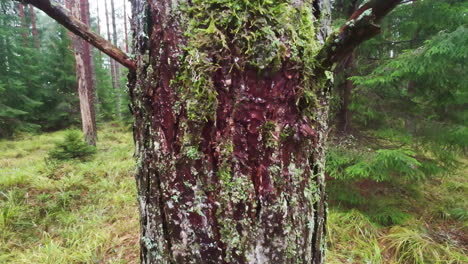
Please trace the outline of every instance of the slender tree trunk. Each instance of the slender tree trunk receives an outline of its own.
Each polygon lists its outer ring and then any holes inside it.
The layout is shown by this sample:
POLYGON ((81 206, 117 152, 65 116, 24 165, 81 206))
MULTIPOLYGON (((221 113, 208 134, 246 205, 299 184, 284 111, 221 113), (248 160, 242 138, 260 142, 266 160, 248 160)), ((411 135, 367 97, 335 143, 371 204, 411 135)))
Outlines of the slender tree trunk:
POLYGON ((123 0, 124 12, 124 25, 125 43, 125 52, 127 53, 129 52, 128 43, 128 38, 127 17, 127 10, 126 6, 127 4, 127 0, 123 0))
POLYGON ((348 79, 353 76, 355 72, 356 65, 355 64, 355 52, 352 52, 345 60, 343 66, 344 81, 342 85, 341 93, 341 97, 340 108, 338 115, 338 119, 339 131, 346 134, 352 129, 352 111, 350 110, 350 106, 352 102, 352 92, 354 89, 354 84, 352 80, 348 79))
MULTIPOLYGON (((353 50, 343 61, 341 67, 341 71, 343 74, 344 80, 340 92, 341 96, 340 107, 338 114, 338 128, 339 132, 346 134, 352 129, 352 111, 350 110, 350 106, 352 102, 352 93, 354 89, 354 82, 348 79, 355 74, 356 67, 355 60, 355 53, 353 50)), ((358 1, 353 0, 349 2, 345 1, 345 4, 348 4, 348 9, 347 7, 345 17, 351 17, 354 12, 359 8, 358 1)))
MULTIPOLYGON (((71 35, 73 42, 73 48, 75 52, 76 66, 78 85, 78 90, 82 123, 82 129, 87 143, 91 145, 96 145, 97 137, 97 133, 94 106, 94 84, 92 75, 93 73, 91 51, 89 44, 80 38, 72 34, 71 35)), ((87 0, 68 0, 67 5, 74 17, 80 18, 83 23, 89 26, 89 5, 87 0)))
MULTIPOLYGON (((101 30, 100 19, 99 4, 96 4, 97 20, 97 30, 98 35, 101 35, 101 30)), ((99 61, 102 61, 102 51, 99 51, 99 55, 100 57, 99 61)))
MULTIPOLYGON (((89 94, 92 107, 91 106, 93 126, 95 130, 95 142, 97 139, 96 117, 95 106, 97 102, 96 81, 96 77, 94 61, 93 55, 92 46, 86 42, 84 42, 84 61, 86 69, 86 75, 88 86, 90 90, 89 94)), ((91 18, 89 0, 80 0, 81 15, 81 19, 83 23, 85 23, 89 27, 91 27, 91 18)))
POLYGON ((30 7, 30 15, 32 31, 33 38, 34 42, 34 45, 38 50, 39 46, 39 41, 37 29, 36 24, 36 19, 35 15, 34 8, 31 4, 30 7))
MULTIPOLYGON (((120 82, 120 76, 121 78, 120 69, 120 64, 116 63, 114 63, 114 68, 115 78, 117 90, 116 89, 117 97, 117 109, 119 117, 120 119, 122 116, 122 108, 121 110, 122 104, 122 94, 120 82)), ((113 38, 112 40, 114 45, 118 47, 118 39, 117 35, 116 16, 115 11, 114 0, 110 0, 111 6, 112 25, 113 31, 113 35, 112 33, 113 38)))
MULTIPOLYGON (((107 33, 107 40, 110 41, 111 41, 111 35, 110 26, 109 13, 108 9, 107 0, 104 0, 105 6, 106 25, 107 33)), ((112 84, 114 89, 117 89, 117 86, 115 80, 116 80, 115 75, 115 61, 110 58, 111 72, 112 84)))
POLYGON ((19 13, 21 20, 21 32, 23 40, 25 46, 28 46, 28 33, 25 13, 24 9, 24 5, 22 3, 18 3, 19 13))
MULTIPOLYGON (((322 1, 315 1, 316 15, 322 17, 319 28, 306 34, 295 27, 291 33, 285 32, 269 11, 278 6, 265 6, 264 13, 254 10, 255 4, 232 0, 220 5, 204 3, 193 11, 181 9, 170 0, 153 1, 133 0, 133 27, 137 65, 136 74, 129 74, 129 86, 135 120, 134 131, 138 164, 137 178, 141 219, 141 263, 324 263, 326 208, 324 194, 324 144, 327 134, 327 122, 329 83, 322 69, 306 69, 305 61, 301 61, 314 45, 320 46, 328 31, 328 11, 322 1), (216 16, 229 9, 230 4, 243 5, 246 22, 236 29, 236 23, 228 23, 224 29, 216 16), (261 40, 249 44, 257 45, 253 54, 249 54, 247 43, 228 32, 235 29, 243 34, 256 33, 261 40), (263 51, 270 48, 269 37, 282 42, 277 48, 279 58, 271 58, 263 51), (260 35, 264 26, 276 31, 270 35, 260 35), (293 35, 308 45, 291 42, 293 35), (264 23, 260 28, 251 28, 253 22, 264 23), (183 21, 192 21, 192 29, 183 21), (214 15, 210 23, 210 14, 214 15)), ((316 20, 312 6, 302 1, 280 7, 290 14, 276 14, 293 25, 299 20, 311 26, 316 20)))
MULTIPOLYGON (((116 72, 116 62, 112 59, 110 59, 111 72, 112 84, 114 90, 116 94, 117 108, 116 106, 117 114, 119 117, 121 116, 119 104, 118 90, 119 88, 119 81, 116 72)), ((107 2, 107 0, 104 0, 105 6, 106 21, 107 33, 107 37, 108 41, 112 41, 111 34, 110 25, 109 12, 107 2)))

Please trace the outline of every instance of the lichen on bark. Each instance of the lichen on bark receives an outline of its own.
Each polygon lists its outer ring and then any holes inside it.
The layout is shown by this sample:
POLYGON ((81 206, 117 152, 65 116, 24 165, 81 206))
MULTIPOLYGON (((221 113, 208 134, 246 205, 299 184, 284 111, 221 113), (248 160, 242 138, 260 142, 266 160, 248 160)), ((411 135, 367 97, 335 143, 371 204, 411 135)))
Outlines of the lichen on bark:
POLYGON ((254 1, 230 0, 195 0, 187 2, 133 0, 135 43, 137 70, 130 78, 131 109, 135 119, 136 156, 139 162, 137 178, 142 226, 141 255, 144 263, 322 263, 325 210, 323 187, 323 145, 326 135, 327 95, 327 76, 322 69, 317 70, 315 59, 319 46, 320 24, 311 2, 276 0, 254 1))

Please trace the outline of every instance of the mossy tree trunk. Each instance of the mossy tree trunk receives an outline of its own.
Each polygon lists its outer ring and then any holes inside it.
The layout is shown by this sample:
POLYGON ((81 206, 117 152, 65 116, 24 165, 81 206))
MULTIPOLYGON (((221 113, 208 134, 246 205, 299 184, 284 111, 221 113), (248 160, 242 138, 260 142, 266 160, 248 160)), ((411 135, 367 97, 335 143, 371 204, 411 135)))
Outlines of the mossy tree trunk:
POLYGON ((328 32, 328 6, 321 1, 206 1, 176 2, 169 0, 153 1, 133 0, 133 25, 137 66, 136 74, 130 76, 131 109, 135 118, 135 137, 138 166, 137 177, 141 218, 141 258, 143 263, 323 263, 325 242, 326 208, 324 190, 324 144, 327 132, 328 95, 330 82, 325 71, 315 67, 314 59, 328 32))
POLYGON ((364 2, 341 28, 327 38, 329 25, 330 0, 271 0, 267 1, 221 0, 133 0, 134 60, 100 37, 57 5, 47 0, 22 0, 34 5, 75 33, 88 41, 129 69, 129 90, 131 98, 131 110, 135 118, 134 134, 138 164, 137 179, 141 219, 141 263, 324 263, 326 211, 324 188, 324 144, 327 134, 328 99, 331 73, 327 71, 348 56, 359 44, 380 32, 379 23, 384 16, 399 4, 401 0, 369 0, 364 2))

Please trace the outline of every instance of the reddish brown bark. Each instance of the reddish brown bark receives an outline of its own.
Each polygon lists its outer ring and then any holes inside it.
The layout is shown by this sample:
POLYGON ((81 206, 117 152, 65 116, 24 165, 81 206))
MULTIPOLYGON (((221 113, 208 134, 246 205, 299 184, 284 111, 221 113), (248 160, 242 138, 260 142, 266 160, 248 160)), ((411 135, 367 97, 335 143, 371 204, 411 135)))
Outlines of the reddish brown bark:
POLYGON ((34 46, 37 48, 39 48, 39 41, 37 28, 36 24, 36 20, 35 13, 33 5, 30 5, 30 16, 32 31, 33 38, 34 42, 34 46))
POLYGON ((18 4, 20 19, 21 17, 21 32, 23 39, 24 45, 27 46, 28 40, 27 41, 28 35, 28 33, 25 13, 24 9, 24 5, 21 3, 18 4))
MULTIPOLYGON (((328 90, 325 81, 317 94, 318 103, 313 109, 317 116, 313 119, 304 114, 297 103, 301 96, 302 75, 293 61, 285 60, 277 70, 269 69, 262 72, 257 68, 248 66, 237 68, 232 66, 246 59, 244 54, 236 54, 235 48, 222 56, 214 58, 212 63, 220 67, 209 77, 213 82, 217 102, 214 115, 204 118, 190 115, 190 99, 181 99, 178 89, 192 89, 177 82, 180 65, 189 58, 182 45, 187 41, 176 19, 172 19, 171 0, 165 0, 151 5, 141 1, 134 1, 133 18, 137 64, 136 75, 130 74, 130 90, 135 126, 136 157, 140 160, 137 176, 142 227, 141 258, 144 263, 323 263, 325 226, 326 219, 324 193, 324 141, 326 137, 327 99, 328 90)), ((199 99, 193 103, 200 107, 210 102, 199 99)), ((329 12, 323 7, 322 13, 329 12)))
MULTIPOLYGON (((324 183, 325 140, 328 132, 327 121, 329 86, 326 70, 334 63, 342 59, 345 51, 358 44, 357 37, 368 36, 361 31, 369 24, 337 33, 355 33, 359 36, 345 35, 337 47, 326 43, 318 58, 323 63, 315 68, 308 87, 303 87, 305 75, 297 57, 292 59, 286 51, 276 67, 258 68, 247 62, 248 55, 232 41, 227 42, 230 47, 195 46, 187 50, 190 39, 181 23, 195 19, 189 9, 179 9, 178 3, 171 0, 152 1, 146 0, 133 0, 133 25, 136 68, 129 75, 129 88, 134 118, 135 155, 138 159, 137 180, 141 221, 141 263, 245 263, 254 264, 277 263, 324 263, 326 209, 324 183), (197 55, 208 53, 208 57, 196 66, 197 55), (314 100, 312 105, 304 99, 304 90, 314 93, 307 99, 314 100), (201 73, 210 83, 198 83, 201 73), (183 75, 184 67, 188 67, 189 75, 183 75), (206 109, 209 113, 195 110, 206 109)), ((327 35, 330 2, 326 0, 314 0, 314 18, 307 15, 306 19, 322 26, 308 40, 322 44, 327 35)), ((301 7, 312 10, 305 1, 296 1, 288 8, 299 12, 301 7)), ((197 32, 213 38, 216 30, 200 27, 197 32)), ((388 7, 385 0, 370 0, 375 8, 388 7)), ((219 13, 225 10, 207 0, 211 12, 219 13)), ((245 30, 257 30, 247 23, 242 24, 245 30)), ((372 14, 382 14, 382 10, 374 10, 372 14)), ((284 42, 287 51, 292 42, 284 42)), ((226 38, 234 37, 224 32, 226 38)), ((264 19, 267 24, 274 20, 264 19)), ((375 18, 364 21, 374 22, 375 18)))

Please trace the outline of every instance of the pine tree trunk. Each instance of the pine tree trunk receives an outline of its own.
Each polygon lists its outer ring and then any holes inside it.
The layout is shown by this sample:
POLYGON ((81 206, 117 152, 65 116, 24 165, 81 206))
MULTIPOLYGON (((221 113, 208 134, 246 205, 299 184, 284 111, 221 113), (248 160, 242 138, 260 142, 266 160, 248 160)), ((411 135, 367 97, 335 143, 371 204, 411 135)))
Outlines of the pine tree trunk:
MULTIPOLYGON (((122 93, 120 85, 120 76, 121 78, 120 69, 120 64, 116 63, 114 63, 114 70, 116 86, 117 90, 116 89, 117 97, 117 108, 118 114, 121 119, 122 115, 122 108, 121 110, 122 102, 122 93)), ((116 18, 115 11, 114 0, 110 0, 111 4, 112 25, 113 30, 112 39, 114 45, 118 47, 118 39, 117 35, 116 18)))
POLYGON ((25 13, 24 6, 24 5, 20 3, 18 4, 20 19, 21 17, 21 32, 23 40, 25 46, 28 46, 28 33, 25 13))
POLYGON ((328 31, 329 1, 314 1, 313 6, 305 1, 273 1, 269 4, 231 0, 211 4, 207 1, 194 1, 190 9, 171 0, 151 1, 133 0, 133 28, 137 70, 129 75, 129 87, 132 104, 131 109, 135 118, 134 133, 138 163, 137 181, 141 219, 141 263, 253 263, 324 263, 326 208, 324 189, 325 142, 327 133, 329 74, 318 68, 313 68, 313 49, 322 45, 328 31), (235 16, 232 12, 236 7, 239 12, 235 16), (314 30, 314 22, 321 25, 314 30))
MULTIPOLYGON (((120 105, 117 93, 119 93, 118 88, 119 90, 119 83, 118 78, 116 72, 116 68, 117 64, 114 60, 110 58, 111 73, 112 83, 113 88, 116 94, 117 107, 116 105, 117 114, 119 117, 121 116, 120 105)), ((106 22, 107 32, 107 37, 108 41, 112 41, 111 34, 110 25, 109 12, 107 2, 107 0, 104 1, 105 5, 106 22)))
MULTIPOLYGON (((91 51, 89 44, 80 38, 72 34, 70 34, 73 41, 73 48, 75 52, 77 78, 78 82, 78 92, 79 96, 82 125, 82 129, 87 143, 91 145, 96 145, 97 137, 97 133, 94 106, 94 90, 93 73, 91 51)), ((82 19, 80 20, 89 26, 89 5, 87 0, 68 0, 67 5, 74 17, 82 19)))
POLYGON ((127 0, 124 0, 124 5, 123 3, 124 9, 124 28, 125 46, 125 52, 127 53, 129 52, 128 43, 128 37, 127 14, 127 9, 126 4, 127 6, 127 0))
POLYGON ((379 23, 401 0, 368 0, 350 17, 349 21, 327 39, 330 27, 330 0, 260 1, 229 0, 215 1, 132 0, 133 6, 134 59, 92 32, 87 27, 47 0, 23 0, 36 6, 65 26, 129 68, 129 88, 134 125, 135 155, 138 159, 137 180, 141 220, 141 263, 247 263, 251 264, 270 263, 324 263, 326 214, 324 185, 325 149, 331 74, 327 69, 333 68, 360 44, 380 32, 379 23))
MULTIPOLYGON (((354 89, 354 82, 348 79, 355 74, 356 67, 355 60, 355 52, 353 51, 343 60, 340 69, 344 76, 344 81, 341 87, 340 92, 341 97, 340 106, 337 117, 338 124, 338 128, 339 132, 346 134, 352 129, 352 111, 350 110, 350 106, 352 102, 352 92, 354 89)), ((351 17, 355 11, 359 9, 359 1, 355 0, 350 1, 345 1, 349 8, 345 8, 345 17, 351 17)))
POLYGON ((35 48, 39 49, 39 41, 37 29, 36 24, 36 19, 35 15, 34 8, 31 4, 30 6, 30 18, 31 22, 32 32, 34 43, 35 48))
MULTIPOLYGON (((98 35, 101 35, 101 22, 100 17, 99 4, 96 5, 97 19, 97 31, 98 35)), ((101 63, 102 59, 102 51, 99 50, 99 56, 100 56, 99 60, 101 63)))
POLYGON ((348 79, 353 76, 355 72, 356 65, 355 64, 355 54, 353 51, 345 60, 343 65, 344 81, 341 91, 341 96, 340 109, 338 115, 338 119, 339 131, 346 134, 352 129, 352 111, 350 110, 350 106, 352 102, 352 92, 354 89, 354 84, 352 80, 348 79))
MULTIPOLYGON (((105 6, 106 25, 107 33, 107 40, 110 41, 111 41, 111 35, 110 24, 109 13, 108 9, 107 0, 104 0, 105 6)), ((117 89, 117 86, 115 72, 115 62, 114 60, 110 58, 111 72, 112 84, 114 89, 117 89)))

